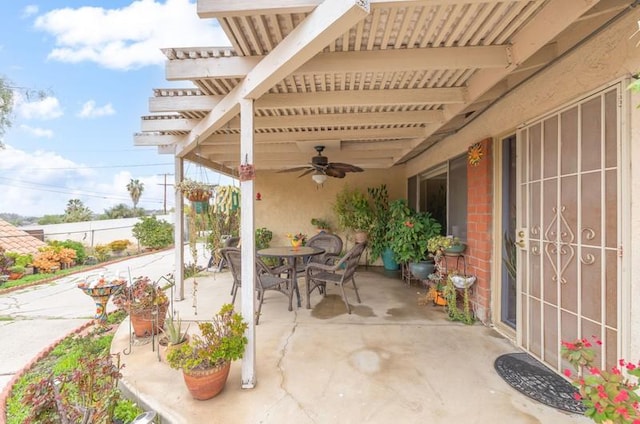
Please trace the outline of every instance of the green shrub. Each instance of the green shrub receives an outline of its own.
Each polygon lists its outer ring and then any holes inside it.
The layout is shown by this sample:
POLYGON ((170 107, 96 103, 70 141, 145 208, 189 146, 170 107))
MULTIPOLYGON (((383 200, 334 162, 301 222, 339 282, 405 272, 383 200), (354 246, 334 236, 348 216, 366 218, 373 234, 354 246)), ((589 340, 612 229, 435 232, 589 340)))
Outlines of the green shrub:
POLYGON ((165 248, 173 244, 173 225, 163 220, 159 220, 154 216, 149 217, 141 217, 139 222, 134 225, 132 232, 141 245, 153 249, 165 248))
POLYGON ((64 241, 53 241, 49 242, 49 245, 72 249, 76 252, 76 256, 75 261, 79 264, 83 264, 87 256, 84 245, 80 242, 74 241, 68 239, 64 241))

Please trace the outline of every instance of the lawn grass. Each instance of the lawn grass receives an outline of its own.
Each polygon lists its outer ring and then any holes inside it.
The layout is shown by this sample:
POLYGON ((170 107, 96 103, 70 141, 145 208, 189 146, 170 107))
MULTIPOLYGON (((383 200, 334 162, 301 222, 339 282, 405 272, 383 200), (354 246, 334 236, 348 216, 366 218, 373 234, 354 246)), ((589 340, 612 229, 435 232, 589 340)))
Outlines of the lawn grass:
POLYGON ((29 275, 25 275, 21 278, 16 280, 10 280, 0 286, 3 289, 22 286, 30 285, 37 282, 54 278, 59 278, 90 268, 90 266, 86 265, 79 265, 66 269, 60 270, 54 273, 41 273, 29 275))

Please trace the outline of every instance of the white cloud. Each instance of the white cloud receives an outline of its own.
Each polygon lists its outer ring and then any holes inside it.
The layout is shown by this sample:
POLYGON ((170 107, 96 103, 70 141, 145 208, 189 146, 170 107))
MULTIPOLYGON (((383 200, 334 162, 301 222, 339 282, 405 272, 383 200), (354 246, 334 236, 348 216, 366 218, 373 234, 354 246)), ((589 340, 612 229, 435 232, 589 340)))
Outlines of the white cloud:
POLYGON ((20 125, 20 129, 25 132, 35 137, 42 138, 53 138, 54 134, 52 130, 28 126, 29 125, 24 125, 20 125))
POLYGON ((22 18, 26 18, 33 15, 34 15, 38 13, 39 9, 37 5, 27 5, 23 10, 22 18))
POLYGON ((166 57, 161 53, 160 48, 191 46, 226 46, 231 45, 216 21, 209 19, 200 19, 196 12, 196 4, 186 0, 167 0, 163 3, 151 0, 140 0, 120 9, 108 9, 97 7, 66 8, 53 10, 36 18, 35 27, 48 33, 55 37, 57 47, 48 54, 50 59, 73 63, 88 61, 97 63, 106 68, 123 70, 139 68, 148 65, 164 63, 166 57))
MULTIPOLYGON (((2 197, 0 204, 0 212, 8 212, 28 216, 42 216, 46 214, 62 214, 69 199, 78 198, 96 214, 104 213, 104 210, 121 203, 133 206, 126 186, 132 178, 140 180, 144 185, 144 190, 139 203, 139 208, 158 210, 162 209, 164 192, 163 177, 158 175, 145 176, 133 175, 128 171, 122 171, 106 176, 83 164, 72 161, 54 152, 41 150, 29 153, 6 144, 6 149, 0 151, 0 190, 2 197)), ((167 209, 173 208, 174 195, 172 186, 167 186, 167 209)))
POLYGON ((16 91, 14 98, 15 99, 14 110, 19 116, 25 119, 34 119, 49 120, 58 118, 64 114, 59 101, 56 97, 48 96, 35 101, 31 101, 16 91))
POLYGON ((77 116, 83 118, 93 118, 111 115, 115 115, 115 111, 110 102, 103 106, 97 107, 95 101, 91 100, 85 103, 82 107, 82 109, 78 112, 77 116))

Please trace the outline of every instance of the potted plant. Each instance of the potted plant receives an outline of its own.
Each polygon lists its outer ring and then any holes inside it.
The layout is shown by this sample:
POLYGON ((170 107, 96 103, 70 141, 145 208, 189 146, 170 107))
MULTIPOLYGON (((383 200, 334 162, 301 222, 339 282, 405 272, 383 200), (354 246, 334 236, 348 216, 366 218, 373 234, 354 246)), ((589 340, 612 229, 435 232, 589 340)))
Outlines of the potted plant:
POLYGON ((185 179, 177 183, 175 187, 177 191, 180 191, 184 197, 193 202, 208 202, 212 194, 212 186, 206 183, 197 181, 191 179, 185 178, 185 179))
POLYGON ((182 320, 177 316, 175 317, 170 313, 165 320, 163 329, 162 330, 163 335, 160 337, 158 342, 161 347, 160 350, 160 355, 163 361, 166 362, 166 357, 170 351, 180 346, 188 341, 188 333, 189 324, 183 332, 182 327, 182 320))
POLYGON ((368 246, 370 249, 371 260, 375 261, 378 257, 382 257, 383 265, 386 270, 398 270, 398 264, 390 247, 390 234, 389 229, 390 220, 389 199, 386 185, 383 184, 378 187, 366 189, 371 200, 372 218, 372 223, 369 235, 368 246))
POLYGON ((25 272, 25 266, 14 265, 8 268, 9 274, 9 280, 15 280, 19 279, 23 277, 25 272))
POLYGON ((367 197, 362 191, 345 186, 337 195, 334 203, 332 207, 338 218, 339 226, 344 229, 353 231, 356 242, 363 242, 367 240, 367 235, 371 227, 372 219, 372 212, 367 197))
POLYGON ((133 283, 124 287, 113 296, 113 303, 118 307, 125 310, 129 315, 134 332, 137 337, 145 337, 154 334, 158 334, 163 327, 169 303, 165 290, 172 285, 172 279, 167 286, 162 287, 158 284, 151 281, 149 277, 141 276, 134 279, 133 283))
POLYGON ((462 243, 458 237, 437 235, 428 240, 427 250, 433 254, 434 254, 439 250, 441 250, 443 254, 449 256, 451 255, 456 256, 460 254, 465 250, 466 246, 464 243, 462 243))
POLYGON ((321 218, 312 218, 311 220, 311 224, 316 227, 316 228, 319 232, 326 231, 324 232, 329 232, 331 231, 331 227, 329 221, 321 218))
POLYGON ((289 233, 286 235, 290 242, 293 248, 298 248, 306 243, 307 235, 303 233, 299 232, 294 234, 289 233))
POLYGON ((189 342, 169 352, 167 358, 169 365, 173 368, 182 370, 185 383, 192 396, 199 401, 209 399, 220 393, 224 387, 229 372, 231 361, 242 358, 248 339, 244 336, 248 325, 239 313, 234 312, 232 304, 224 304, 211 322, 203 322, 197 323, 201 334, 191 336, 189 342))
POLYGON ((403 198, 390 203, 390 217, 389 230, 390 246, 393 251, 398 262, 408 264, 412 273, 417 278, 424 280, 433 270, 433 261, 426 261, 427 245, 430 238, 441 233, 441 224, 431 216, 429 212, 419 212, 410 208, 403 198))

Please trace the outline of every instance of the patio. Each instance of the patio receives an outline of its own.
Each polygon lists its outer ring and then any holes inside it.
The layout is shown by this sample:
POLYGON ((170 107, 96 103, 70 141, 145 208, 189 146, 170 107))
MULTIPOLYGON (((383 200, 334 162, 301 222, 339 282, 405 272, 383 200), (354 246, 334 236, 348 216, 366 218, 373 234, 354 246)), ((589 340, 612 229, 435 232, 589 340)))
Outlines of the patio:
MULTIPOLYGON (((268 292, 259 324, 256 328, 256 387, 249 390, 241 389, 241 361, 233 363, 225 389, 219 396, 207 401, 192 401, 182 380, 181 372, 159 362, 150 345, 134 346, 130 355, 120 355, 124 364, 123 383, 147 408, 158 412, 163 422, 180 423, 387 423, 391 422, 472 423, 588 423, 586 418, 561 412, 531 400, 510 387, 494 371, 493 362, 499 355, 517 350, 511 342, 492 329, 479 325, 469 326, 448 321, 440 307, 419 305, 417 293, 425 290, 404 284, 399 275, 374 267, 360 269, 357 279, 363 303, 357 304, 352 292, 350 298, 354 313, 348 315, 338 291, 330 287, 326 299, 315 293, 311 296, 312 309, 299 308, 289 313, 286 296, 268 292)), ((230 302, 231 274, 227 270, 197 279, 197 315, 194 314, 191 279, 186 282, 186 300, 174 304, 183 320, 209 319, 224 302, 230 302)), ((125 321, 114 338, 112 352, 121 352, 129 347, 128 327, 125 321)))

